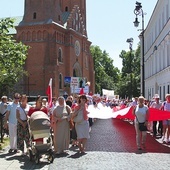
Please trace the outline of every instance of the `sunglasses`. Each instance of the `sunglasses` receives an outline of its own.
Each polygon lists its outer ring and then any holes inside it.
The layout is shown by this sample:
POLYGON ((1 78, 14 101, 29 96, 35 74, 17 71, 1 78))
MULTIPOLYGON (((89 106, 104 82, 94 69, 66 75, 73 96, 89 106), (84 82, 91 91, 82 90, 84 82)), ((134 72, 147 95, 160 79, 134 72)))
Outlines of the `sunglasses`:
POLYGON ((21 99, 18 97, 14 97, 14 99, 21 99))

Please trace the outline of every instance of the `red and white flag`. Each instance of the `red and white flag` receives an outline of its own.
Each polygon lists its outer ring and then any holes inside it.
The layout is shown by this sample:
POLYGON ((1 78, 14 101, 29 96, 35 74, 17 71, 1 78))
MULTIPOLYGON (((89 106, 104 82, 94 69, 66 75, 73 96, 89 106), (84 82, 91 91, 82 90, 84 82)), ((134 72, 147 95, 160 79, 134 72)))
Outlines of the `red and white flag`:
POLYGON ((46 93, 48 96, 48 107, 51 108, 52 106, 52 79, 51 77, 49 83, 46 93))
POLYGON ((86 94, 84 92, 84 88, 81 88, 79 94, 81 95, 86 94))

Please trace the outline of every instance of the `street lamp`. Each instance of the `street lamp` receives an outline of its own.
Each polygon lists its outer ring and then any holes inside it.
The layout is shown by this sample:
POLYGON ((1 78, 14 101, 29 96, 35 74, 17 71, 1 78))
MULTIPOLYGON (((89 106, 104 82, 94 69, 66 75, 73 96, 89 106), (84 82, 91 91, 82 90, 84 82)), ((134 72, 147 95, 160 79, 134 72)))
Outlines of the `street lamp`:
MULTIPOLYGON (((130 56, 130 60, 132 63, 132 48, 133 42, 133 38, 129 38, 125 41, 128 43, 129 43, 130 56)), ((133 84, 132 79, 132 64, 128 65, 130 66, 130 98, 134 97, 133 96, 132 91, 133 88, 132 87, 132 82, 133 84)))
POLYGON ((140 35, 139 36, 140 40, 142 40, 141 43, 142 41, 141 48, 141 71, 142 69, 141 76, 141 95, 143 95, 144 97, 145 93, 145 75, 144 60, 144 14, 141 3, 136 1, 136 6, 134 10, 134 14, 136 15, 135 21, 133 22, 135 27, 138 27, 140 22, 138 20, 138 16, 142 16, 142 27, 141 31, 142 31, 140 35))

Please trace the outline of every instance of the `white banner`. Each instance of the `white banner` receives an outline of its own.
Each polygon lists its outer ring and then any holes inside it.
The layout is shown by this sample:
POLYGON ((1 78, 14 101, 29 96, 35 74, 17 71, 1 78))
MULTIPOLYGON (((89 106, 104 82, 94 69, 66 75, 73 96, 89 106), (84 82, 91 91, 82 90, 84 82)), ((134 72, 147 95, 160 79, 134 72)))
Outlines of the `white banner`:
POLYGON ((115 97, 114 94, 114 90, 110 90, 102 89, 103 96, 104 94, 107 98, 107 99, 111 100, 115 97))

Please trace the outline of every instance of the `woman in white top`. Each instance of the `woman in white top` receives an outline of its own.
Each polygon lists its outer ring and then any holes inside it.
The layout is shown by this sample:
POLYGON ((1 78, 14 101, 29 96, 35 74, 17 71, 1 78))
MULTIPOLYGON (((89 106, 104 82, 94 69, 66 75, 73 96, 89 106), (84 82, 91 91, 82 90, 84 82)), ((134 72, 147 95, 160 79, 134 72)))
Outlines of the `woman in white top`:
POLYGON ((27 118, 27 114, 30 108, 30 107, 27 103, 27 97, 26 95, 22 95, 21 98, 20 104, 17 108, 16 111, 16 115, 18 123, 17 126, 17 148, 22 151, 23 156, 24 154, 24 140, 28 149, 29 146, 30 148, 30 137, 28 125, 27 118))
POLYGON ((138 99, 138 105, 137 103, 136 107, 134 107, 133 113, 135 116, 135 122, 136 138, 136 143, 139 150, 143 149, 140 147, 142 146, 144 150, 145 149, 146 135, 147 134, 146 131, 140 131, 139 128, 139 123, 144 123, 144 121, 146 126, 147 126, 149 114, 148 106, 144 105, 144 97, 142 96, 141 95, 138 99))
MULTIPOLYGON (((162 139, 163 143, 165 142, 166 143, 170 143, 169 137, 170 135, 170 119, 166 120, 163 120, 163 135, 162 139), (165 137, 166 135, 167 139, 165 141, 165 137), (167 136, 166 134, 167 132, 167 136)), ((166 97, 166 101, 162 103, 162 105, 161 110, 170 111, 170 94, 166 94, 165 99, 166 97)))

